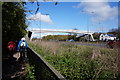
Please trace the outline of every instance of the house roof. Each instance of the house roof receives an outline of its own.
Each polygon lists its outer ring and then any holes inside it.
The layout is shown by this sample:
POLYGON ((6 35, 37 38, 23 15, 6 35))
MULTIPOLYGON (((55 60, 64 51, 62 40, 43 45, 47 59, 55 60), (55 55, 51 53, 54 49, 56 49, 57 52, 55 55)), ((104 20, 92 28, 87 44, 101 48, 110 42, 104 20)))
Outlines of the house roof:
POLYGON ((111 37, 117 37, 115 35, 111 34, 106 34, 111 37))

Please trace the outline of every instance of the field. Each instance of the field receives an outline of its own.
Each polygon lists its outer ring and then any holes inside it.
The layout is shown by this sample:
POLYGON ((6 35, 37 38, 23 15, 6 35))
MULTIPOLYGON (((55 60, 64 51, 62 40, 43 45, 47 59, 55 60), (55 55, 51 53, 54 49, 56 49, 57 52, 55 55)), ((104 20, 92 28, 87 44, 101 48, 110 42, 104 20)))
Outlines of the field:
POLYGON ((107 79, 112 80, 117 78, 118 74, 118 59, 119 55, 118 53, 118 49, 98 48, 100 47, 90 46, 84 46, 80 45, 66 44, 58 42, 45 42, 41 41, 43 42, 29 42, 29 46, 38 53, 47 61, 53 66, 54 66, 56 70, 57 70, 68 80, 85 80, 87 79, 92 80, 107 79))

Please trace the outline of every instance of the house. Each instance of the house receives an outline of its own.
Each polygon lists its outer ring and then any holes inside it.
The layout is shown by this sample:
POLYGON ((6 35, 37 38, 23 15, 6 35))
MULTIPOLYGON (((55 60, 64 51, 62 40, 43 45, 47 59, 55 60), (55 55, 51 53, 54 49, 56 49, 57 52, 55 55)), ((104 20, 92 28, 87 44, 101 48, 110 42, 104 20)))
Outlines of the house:
POLYGON ((99 38, 99 40, 107 41, 110 40, 115 40, 117 38, 112 34, 101 34, 99 38))

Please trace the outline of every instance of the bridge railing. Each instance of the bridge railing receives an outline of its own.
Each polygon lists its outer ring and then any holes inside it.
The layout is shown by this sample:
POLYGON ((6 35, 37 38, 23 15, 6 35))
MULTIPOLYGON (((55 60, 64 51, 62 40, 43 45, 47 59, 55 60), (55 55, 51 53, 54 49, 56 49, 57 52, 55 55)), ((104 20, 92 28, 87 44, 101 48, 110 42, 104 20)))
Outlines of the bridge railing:
POLYGON ((35 71, 36 79, 39 80, 67 80, 56 70, 47 62, 40 56, 42 55, 40 55, 30 48, 28 48, 27 52, 27 56, 29 60, 29 63, 35 66, 35 71))

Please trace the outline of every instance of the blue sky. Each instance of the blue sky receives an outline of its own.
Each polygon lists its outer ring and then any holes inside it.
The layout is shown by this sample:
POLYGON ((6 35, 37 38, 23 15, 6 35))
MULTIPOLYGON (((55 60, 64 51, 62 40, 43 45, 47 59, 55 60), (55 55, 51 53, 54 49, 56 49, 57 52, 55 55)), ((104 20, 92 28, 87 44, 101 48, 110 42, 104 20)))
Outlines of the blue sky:
POLYGON ((30 4, 32 3, 27 3, 27 5, 25 6, 27 9, 28 10, 33 10, 33 15, 28 12, 26 14, 27 19, 34 19, 32 20, 28 20, 30 23, 28 27, 29 28, 40 28, 40 26, 43 29, 76 29, 82 30, 86 31, 88 26, 90 31, 101 32, 101 31, 106 32, 113 28, 117 28, 118 26, 117 22, 118 20, 117 11, 119 10, 117 9, 118 3, 116 2, 107 2, 99 3, 92 2, 94 3, 86 2, 58 2, 57 6, 56 4, 55 6, 55 2, 40 2, 40 8, 37 14, 35 15, 35 10, 36 12, 37 7, 36 3, 30 4), (41 16, 41 17, 39 16, 39 20, 37 15, 42 15, 41 16), (49 14, 50 15, 45 15, 45 14, 49 14), (35 18, 36 16, 37 18, 35 18), (41 26, 40 25, 41 23, 41 26))

